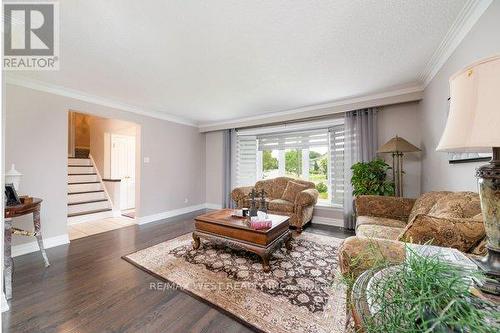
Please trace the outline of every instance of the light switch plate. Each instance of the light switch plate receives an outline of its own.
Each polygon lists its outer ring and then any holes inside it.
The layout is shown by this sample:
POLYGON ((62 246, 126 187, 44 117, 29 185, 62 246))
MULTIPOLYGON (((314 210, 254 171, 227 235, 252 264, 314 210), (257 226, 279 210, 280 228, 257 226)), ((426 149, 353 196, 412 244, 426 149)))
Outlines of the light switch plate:
POLYGON ((144 163, 146 164, 150 163, 150 158, 148 157, 144 157, 144 163))

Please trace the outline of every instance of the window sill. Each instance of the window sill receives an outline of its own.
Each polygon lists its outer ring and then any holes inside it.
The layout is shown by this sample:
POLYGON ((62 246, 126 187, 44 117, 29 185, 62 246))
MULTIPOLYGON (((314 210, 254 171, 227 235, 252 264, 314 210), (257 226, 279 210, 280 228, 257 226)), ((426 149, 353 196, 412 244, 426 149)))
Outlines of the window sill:
POLYGON ((342 211, 343 210, 343 206, 342 205, 326 203, 324 202, 318 202, 315 207, 322 209, 329 210, 338 210, 342 211))

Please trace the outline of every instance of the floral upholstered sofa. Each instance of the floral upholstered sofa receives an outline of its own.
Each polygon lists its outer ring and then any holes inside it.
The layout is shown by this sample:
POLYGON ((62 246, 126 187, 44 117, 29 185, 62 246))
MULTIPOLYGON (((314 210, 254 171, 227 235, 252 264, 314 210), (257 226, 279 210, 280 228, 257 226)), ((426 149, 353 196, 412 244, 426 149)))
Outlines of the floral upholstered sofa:
POLYGON ((232 198, 236 203, 238 208, 250 207, 251 200, 249 196, 253 188, 259 193, 264 190, 268 204, 268 212, 271 214, 284 215, 290 216, 290 225, 295 226, 298 232, 301 232, 304 225, 311 221, 315 204, 316 205, 319 194, 315 188, 315 184, 308 181, 298 180, 286 177, 279 177, 272 179, 257 181, 255 186, 241 187, 234 189, 231 194, 232 198))
POLYGON ((357 276, 374 265, 380 259, 396 264, 402 262, 405 258, 405 243, 423 244, 428 243, 438 246, 455 248, 465 253, 482 255, 486 253, 486 240, 485 231, 482 219, 479 194, 471 192, 452 192, 444 191, 427 193, 416 199, 376 196, 360 196, 355 199, 355 204, 357 216, 356 227, 356 236, 347 238, 343 243, 339 251, 339 255, 341 271, 346 275, 357 276))

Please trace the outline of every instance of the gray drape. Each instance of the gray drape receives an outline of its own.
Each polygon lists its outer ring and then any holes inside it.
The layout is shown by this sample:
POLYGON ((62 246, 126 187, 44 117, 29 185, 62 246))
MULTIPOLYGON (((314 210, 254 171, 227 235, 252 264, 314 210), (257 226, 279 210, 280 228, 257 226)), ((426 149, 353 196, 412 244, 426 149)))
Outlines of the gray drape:
POLYGON ((344 227, 348 229, 355 229, 355 220, 353 202, 353 190, 351 182, 352 173, 351 166, 358 162, 365 162, 373 160, 376 156, 376 152, 378 147, 377 136, 377 109, 372 108, 353 111, 345 113, 344 164, 344 227))
POLYGON ((223 191, 222 204, 223 208, 234 208, 234 204, 231 198, 232 185, 233 173, 233 148, 233 144, 234 130, 224 130, 223 133, 223 191))

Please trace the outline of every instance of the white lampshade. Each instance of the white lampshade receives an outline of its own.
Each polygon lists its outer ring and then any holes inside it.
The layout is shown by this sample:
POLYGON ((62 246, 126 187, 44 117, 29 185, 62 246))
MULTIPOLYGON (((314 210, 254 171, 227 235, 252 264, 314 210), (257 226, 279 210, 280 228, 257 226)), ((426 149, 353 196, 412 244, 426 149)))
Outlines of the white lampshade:
POLYGON ((450 108, 445 130, 437 147, 437 151, 464 152, 490 152, 492 147, 500 147, 500 55, 476 62, 450 78, 450 108))

